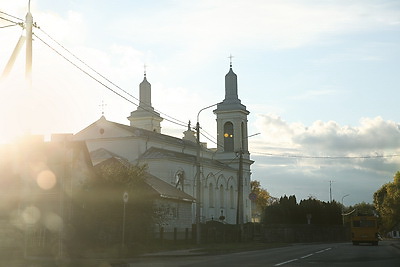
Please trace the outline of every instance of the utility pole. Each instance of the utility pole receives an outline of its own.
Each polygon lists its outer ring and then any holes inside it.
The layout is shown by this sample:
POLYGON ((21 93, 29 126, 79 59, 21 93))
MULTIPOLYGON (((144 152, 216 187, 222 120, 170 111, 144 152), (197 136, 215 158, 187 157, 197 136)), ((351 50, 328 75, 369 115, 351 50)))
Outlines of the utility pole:
POLYGON ((26 80, 29 90, 31 88, 32 84, 32 35, 33 19, 32 15, 30 11, 30 0, 29 0, 28 7, 28 12, 26 16, 26 20, 25 24, 26 30, 26 73, 25 71, 26 78, 25 76, 26 80))
POLYGON ((330 184, 330 188, 329 186, 330 190, 330 203, 332 203, 332 182, 334 181, 330 180, 329 182, 330 184))
POLYGON ((197 147, 196 152, 196 244, 200 244, 201 243, 201 239, 200 234, 201 236, 200 223, 200 199, 201 191, 200 170, 200 148, 201 150, 200 143, 200 126, 199 121, 197 121, 196 128, 197 147))
POLYGON ((30 11, 30 0, 29 0, 28 5, 28 11, 26 15, 24 26, 22 23, 20 24, 25 30, 25 36, 21 35, 16 46, 15 47, 11 56, 9 60, 6 65, 2 75, 2 79, 3 78, 7 77, 12 68, 19 53, 21 49, 26 41, 26 57, 25 76, 27 87, 30 89, 32 85, 32 36, 33 32, 32 29, 34 25, 33 21, 33 17, 30 11))
POLYGON ((238 192, 237 211, 237 219, 236 221, 240 228, 240 234, 239 232, 240 239, 242 239, 243 231, 243 151, 241 148, 238 153, 239 153, 239 161, 238 180, 238 192))

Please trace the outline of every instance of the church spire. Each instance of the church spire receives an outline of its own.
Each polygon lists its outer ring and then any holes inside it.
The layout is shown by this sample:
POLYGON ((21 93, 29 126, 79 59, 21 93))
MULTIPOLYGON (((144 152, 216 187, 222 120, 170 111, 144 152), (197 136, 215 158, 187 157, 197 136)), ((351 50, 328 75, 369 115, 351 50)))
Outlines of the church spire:
POLYGON ((140 92, 139 93, 139 99, 140 101, 139 106, 143 107, 144 108, 152 108, 151 105, 151 84, 147 81, 146 74, 146 69, 144 72, 144 78, 142 82, 140 83, 139 88, 140 92))
POLYGON ((132 112, 128 119, 130 121, 130 125, 134 127, 142 128, 143 129, 160 133, 161 129, 160 123, 163 119, 161 118, 159 113, 154 110, 151 103, 151 84, 147 81, 146 74, 146 65, 144 65, 144 77, 142 81, 139 86, 139 104, 136 110, 132 112))

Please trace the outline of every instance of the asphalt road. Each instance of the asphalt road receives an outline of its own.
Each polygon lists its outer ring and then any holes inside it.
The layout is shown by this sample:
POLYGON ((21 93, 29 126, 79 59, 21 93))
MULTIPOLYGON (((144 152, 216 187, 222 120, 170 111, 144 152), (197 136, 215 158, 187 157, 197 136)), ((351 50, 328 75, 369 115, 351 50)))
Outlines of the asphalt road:
POLYGON ((394 241, 382 241, 378 246, 366 245, 354 246, 350 243, 310 244, 298 244, 285 247, 255 251, 218 255, 188 255, 184 253, 180 254, 169 254, 149 256, 132 260, 128 266, 132 267, 141 266, 168 267, 173 266, 202 267, 211 267, 216 266, 220 267, 227 266, 280 266, 284 267, 291 266, 318 266, 331 267, 329 266, 374 267, 378 266, 385 267, 400 267, 400 242, 398 247, 393 246, 394 241))

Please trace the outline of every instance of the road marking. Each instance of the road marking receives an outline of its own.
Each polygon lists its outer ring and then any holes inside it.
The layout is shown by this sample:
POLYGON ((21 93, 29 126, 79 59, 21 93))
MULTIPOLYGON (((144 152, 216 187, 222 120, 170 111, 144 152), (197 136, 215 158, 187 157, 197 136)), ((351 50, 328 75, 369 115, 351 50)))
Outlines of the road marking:
POLYGON ((282 265, 295 261, 299 260, 297 259, 294 259, 290 260, 280 263, 274 265, 274 266, 278 266, 282 265))
POLYGON ((316 253, 321 253, 329 250, 332 248, 329 248, 315 252, 316 253))
POLYGON ((315 254, 312 253, 301 257, 301 259, 303 259, 311 256, 315 254))
MULTIPOLYGON (((314 253, 308 254, 304 256, 300 257, 302 259, 310 257, 314 255, 315 254, 317 254, 325 252, 329 250, 331 250, 331 248, 327 248, 322 250, 321 250, 314 253)), ((299 260, 297 259, 294 259, 290 260, 273 265, 275 266, 279 266, 292 262, 299 260)))

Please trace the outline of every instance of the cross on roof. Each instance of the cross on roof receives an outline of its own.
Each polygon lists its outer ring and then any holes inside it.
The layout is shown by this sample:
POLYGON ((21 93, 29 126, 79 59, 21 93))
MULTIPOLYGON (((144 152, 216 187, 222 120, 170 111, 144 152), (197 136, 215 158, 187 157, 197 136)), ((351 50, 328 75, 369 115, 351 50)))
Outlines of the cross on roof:
POLYGON ((107 104, 105 104, 103 100, 102 99, 102 103, 98 106, 101 107, 102 115, 104 115, 104 110, 105 106, 107 106, 107 104))
POLYGON ((231 53, 229 57, 228 57, 230 60, 230 67, 232 67, 232 58, 234 57, 231 53))

